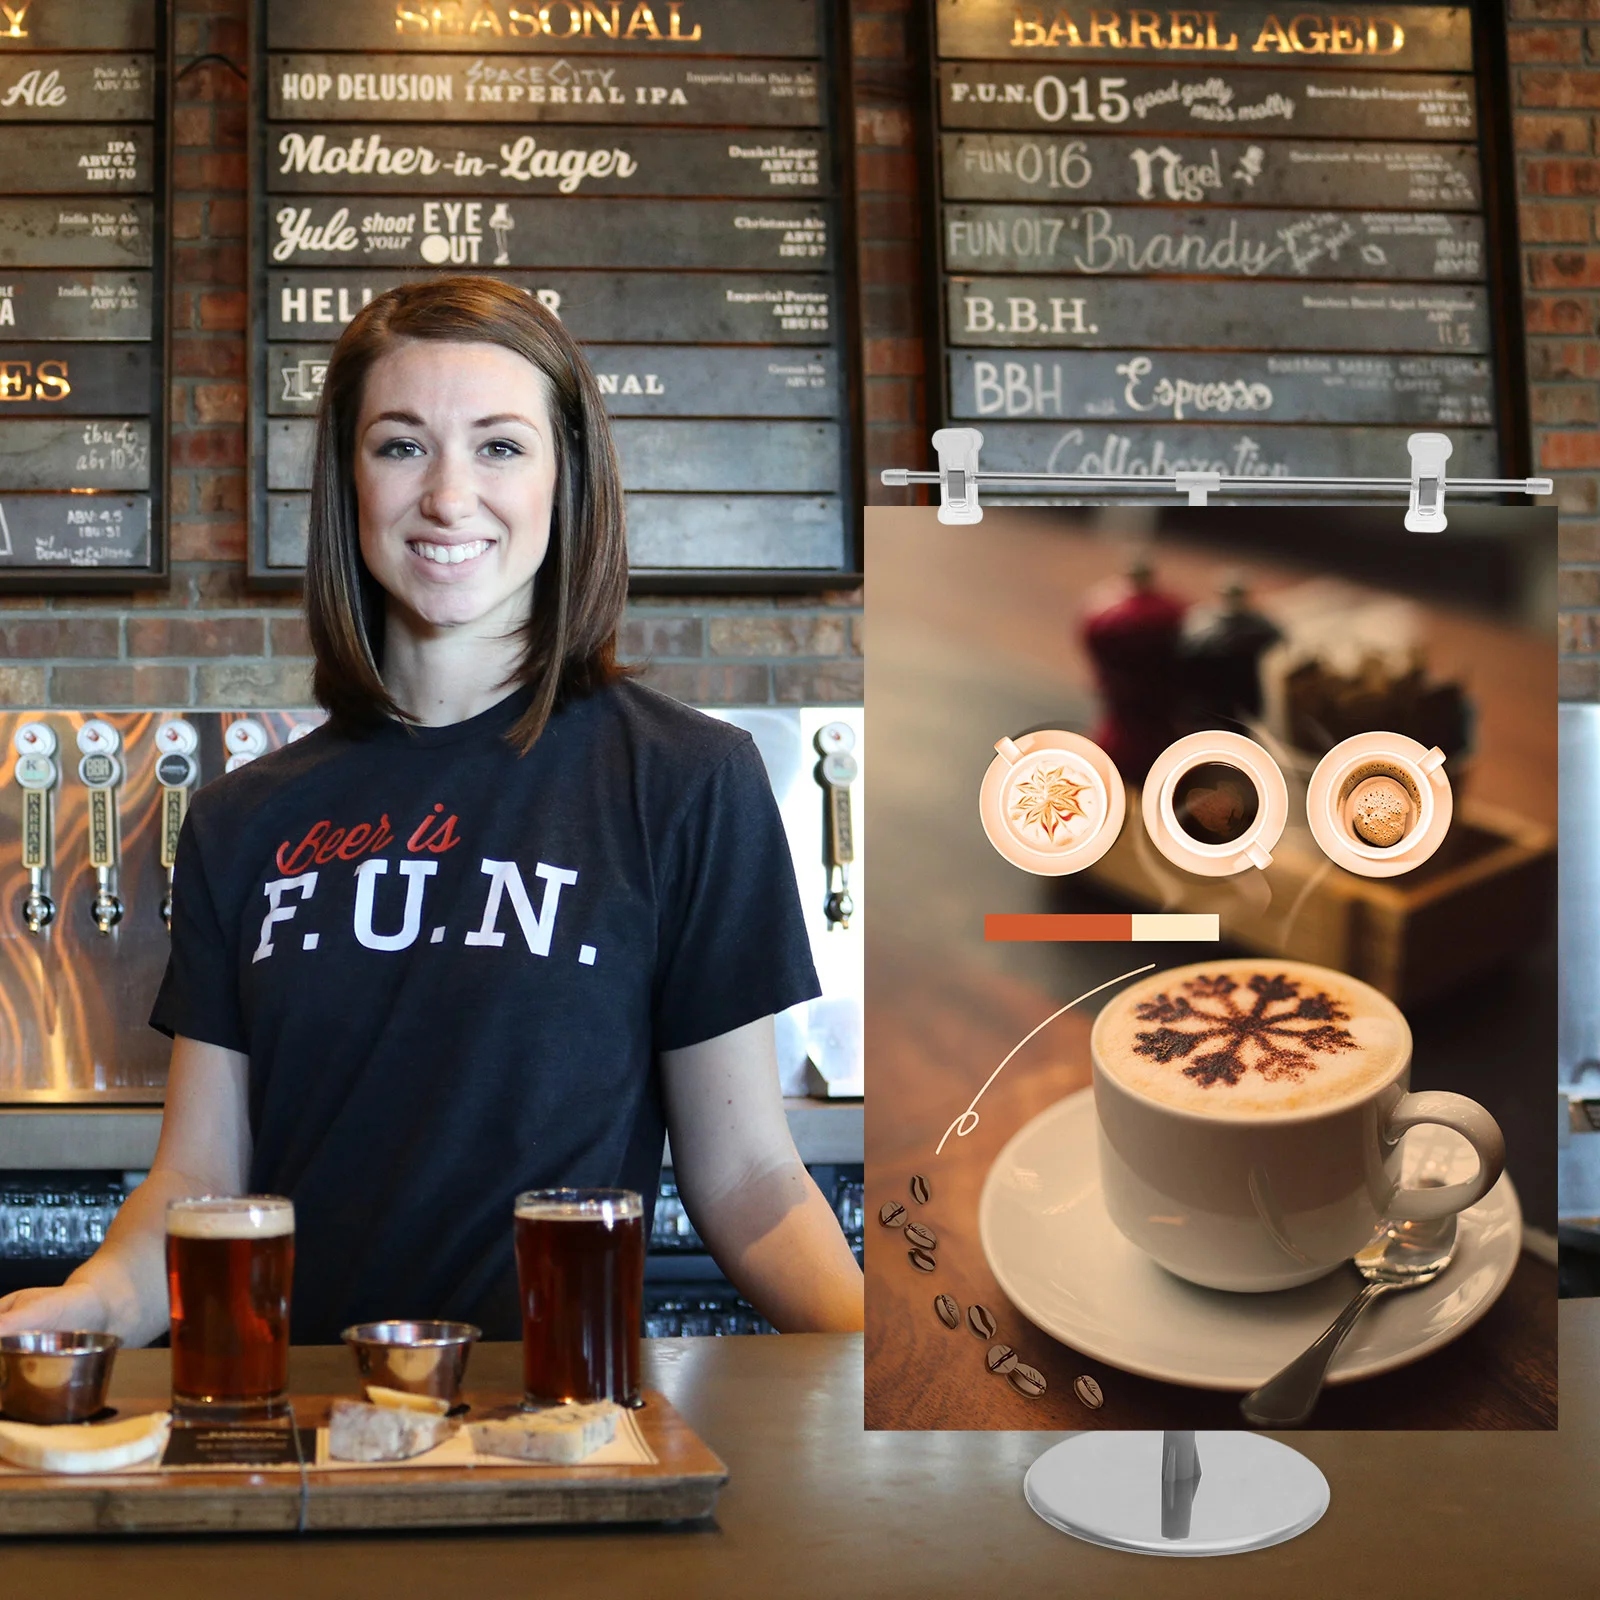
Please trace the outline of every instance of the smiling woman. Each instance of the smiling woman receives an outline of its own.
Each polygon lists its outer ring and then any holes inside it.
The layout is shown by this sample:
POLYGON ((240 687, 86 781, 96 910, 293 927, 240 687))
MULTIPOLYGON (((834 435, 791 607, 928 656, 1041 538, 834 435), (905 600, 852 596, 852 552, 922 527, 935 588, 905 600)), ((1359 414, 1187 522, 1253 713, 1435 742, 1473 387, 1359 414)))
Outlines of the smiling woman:
POLYGON ((667 1134, 689 1216, 727 1276, 781 1329, 860 1328, 861 1278, 831 1210, 795 1154, 779 1095, 772 1015, 818 993, 782 825, 750 736, 636 684, 614 656, 627 579, 622 492, 596 380, 559 322, 525 294, 489 279, 414 283, 376 297, 352 322, 331 357, 318 421, 306 594, 325 727, 208 785, 194 797, 178 850, 169 966, 151 1021, 175 1039, 161 1144, 149 1178, 126 1202, 101 1251, 64 1286, 0 1300, 0 1333, 24 1327, 103 1328, 142 1343, 167 1325, 161 1242, 166 1201, 207 1192, 287 1195, 297 1215, 293 1337, 328 1343, 348 1324, 398 1317, 467 1320, 500 1339, 521 1333, 511 1225, 514 1196, 560 1186, 636 1190, 653 1209, 667 1134))

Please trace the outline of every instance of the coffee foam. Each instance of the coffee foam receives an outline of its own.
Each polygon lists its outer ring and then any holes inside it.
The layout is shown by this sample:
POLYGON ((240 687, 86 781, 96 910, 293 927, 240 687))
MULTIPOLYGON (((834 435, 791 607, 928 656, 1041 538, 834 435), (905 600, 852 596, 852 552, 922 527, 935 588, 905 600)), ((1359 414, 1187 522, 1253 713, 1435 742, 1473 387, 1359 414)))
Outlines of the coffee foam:
POLYGON ((267 1204, 241 1202, 169 1209, 166 1218, 166 1231, 169 1236, 193 1239, 218 1240, 268 1238, 294 1234, 294 1213, 292 1203, 279 1201, 267 1204))
POLYGON ((1411 1033, 1392 1002, 1363 983, 1328 969, 1264 958, 1207 962, 1154 974, 1117 995, 1102 1008, 1092 1033, 1094 1058, 1111 1077, 1139 1095, 1186 1112, 1233 1117, 1308 1114, 1357 1099, 1394 1078, 1409 1056, 1411 1033))

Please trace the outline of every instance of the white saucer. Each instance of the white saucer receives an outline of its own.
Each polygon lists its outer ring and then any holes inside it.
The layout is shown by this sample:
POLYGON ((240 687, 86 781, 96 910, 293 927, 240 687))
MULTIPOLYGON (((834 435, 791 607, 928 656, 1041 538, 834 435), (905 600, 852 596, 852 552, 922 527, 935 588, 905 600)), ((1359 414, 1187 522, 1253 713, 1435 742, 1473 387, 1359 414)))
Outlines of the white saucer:
MULTIPOLYGON (((1248 1391, 1266 1381, 1319 1336, 1361 1284, 1351 1267, 1301 1287, 1264 1295, 1202 1289, 1166 1273, 1113 1226, 1100 1199, 1093 1090, 1084 1088, 1031 1119, 1002 1149, 986 1178, 979 1204, 979 1236, 990 1267, 1010 1301, 1038 1327, 1080 1352, 1141 1376, 1203 1388, 1248 1391)), ((1457 1337, 1479 1319, 1504 1289, 1516 1266, 1522 1238, 1520 1205, 1505 1174, 1482 1201, 1459 1215, 1457 1257, 1442 1276, 1429 1285, 1383 1297, 1358 1323, 1331 1364, 1329 1384, 1378 1375, 1421 1358, 1457 1337)), ((1409 1186, 1426 1177, 1451 1182, 1470 1178, 1476 1160, 1466 1142, 1450 1131, 1424 1126, 1405 1135, 1403 1177, 1409 1186)))

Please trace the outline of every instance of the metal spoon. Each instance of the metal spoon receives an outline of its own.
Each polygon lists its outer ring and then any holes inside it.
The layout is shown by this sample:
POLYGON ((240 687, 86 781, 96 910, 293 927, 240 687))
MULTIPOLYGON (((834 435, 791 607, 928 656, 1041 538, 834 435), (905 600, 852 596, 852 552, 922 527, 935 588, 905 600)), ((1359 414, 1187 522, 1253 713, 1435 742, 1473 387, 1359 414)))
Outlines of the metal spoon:
POLYGON ((1389 1223, 1352 1261, 1366 1283, 1324 1333, 1294 1361, 1240 1402, 1245 1420, 1255 1426, 1281 1428, 1300 1426, 1308 1419, 1318 1399, 1328 1367, 1347 1334, 1368 1305, 1388 1290, 1418 1287, 1436 1279, 1452 1261, 1458 1237, 1455 1214, 1433 1222, 1398 1221, 1389 1223))

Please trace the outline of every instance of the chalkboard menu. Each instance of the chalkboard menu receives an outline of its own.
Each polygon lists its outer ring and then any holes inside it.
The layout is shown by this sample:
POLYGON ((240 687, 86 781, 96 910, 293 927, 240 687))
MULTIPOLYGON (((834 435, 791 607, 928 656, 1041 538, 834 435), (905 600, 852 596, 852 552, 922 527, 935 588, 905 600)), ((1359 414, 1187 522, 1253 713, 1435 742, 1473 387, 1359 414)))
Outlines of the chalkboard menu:
POLYGON ((1464 6, 1404 5, 1337 13, 1230 0, 1206 11, 1017 4, 1010 0, 937 0, 930 7, 930 136, 926 144, 931 336, 937 341, 943 419, 983 431, 982 467, 999 471, 1161 475, 1196 469, 1246 476, 1406 476, 1408 433, 1441 428, 1453 439, 1452 475, 1487 476, 1526 471, 1506 301, 1515 301, 1513 222, 1502 214, 1494 72, 1484 69, 1486 27, 1464 6))
POLYGON ((393 284, 444 273, 489 273, 537 297, 584 346, 609 403, 627 498, 630 558, 636 589, 832 587, 859 571, 858 484, 850 421, 859 385, 846 266, 854 257, 845 195, 849 131, 835 70, 841 56, 842 0, 613 0, 516 6, 485 0, 431 7, 387 0, 257 0, 253 42, 252 579, 266 585, 298 582, 305 557, 314 417, 332 344, 359 307, 393 284))
POLYGON ((167 419, 166 317, 168 14, 163 0, 32 0, 0 8, 0 388, 0 592, 124 588, 165 580, 164 502, 167 419))

